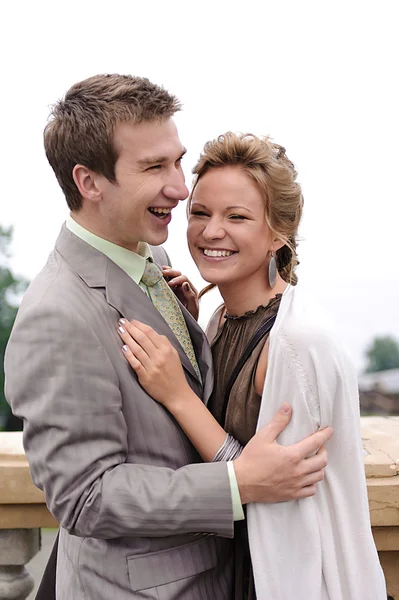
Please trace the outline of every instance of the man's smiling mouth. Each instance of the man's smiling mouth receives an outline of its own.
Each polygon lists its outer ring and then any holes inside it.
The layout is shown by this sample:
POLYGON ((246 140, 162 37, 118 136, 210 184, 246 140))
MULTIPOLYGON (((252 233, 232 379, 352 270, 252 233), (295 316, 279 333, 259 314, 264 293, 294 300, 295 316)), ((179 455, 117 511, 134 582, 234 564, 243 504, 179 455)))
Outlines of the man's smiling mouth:
POLYGON ((172 208, 171 208, 149 207, 151 208, 148 208, 149 212, 160 219, 165 218, 171 214, 172 208))

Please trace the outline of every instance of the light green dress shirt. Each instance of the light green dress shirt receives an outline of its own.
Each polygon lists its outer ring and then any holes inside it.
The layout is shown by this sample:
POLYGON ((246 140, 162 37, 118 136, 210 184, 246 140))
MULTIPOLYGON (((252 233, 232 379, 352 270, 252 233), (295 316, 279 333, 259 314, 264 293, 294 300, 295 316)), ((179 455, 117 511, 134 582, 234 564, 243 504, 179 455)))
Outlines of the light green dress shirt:
MULTIPOLYGON (((117 245, 94 234, 81 226, 70 215, 66 222, 66 227, 75 235, 96 249, 104 254, 130 276, 137 285, 149 296, 147 287, 140 281, 144 272, 147 257, 152 257, 151 248, 144 242, 139 242, 138 253, 135 253, 127 249, 117 245)), ((238 486, 232 461, 228 461, 227 464, 232 497, 233 513, 234 521, 243 520, 244 516, 238 486)))

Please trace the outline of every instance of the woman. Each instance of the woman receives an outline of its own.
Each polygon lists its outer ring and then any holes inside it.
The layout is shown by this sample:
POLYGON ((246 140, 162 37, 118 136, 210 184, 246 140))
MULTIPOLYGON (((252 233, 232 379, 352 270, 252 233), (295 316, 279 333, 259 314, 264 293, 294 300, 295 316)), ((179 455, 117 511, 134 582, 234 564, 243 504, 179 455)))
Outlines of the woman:
MULTIPOLYGON (((371 533, 361 444, 356 376, 353 367, 321 312, 296 284, 296 240, 303 202, 294 167, 283 149, 266 138, 228 133, 208 143, 194 171, 196 176, 189 202, 188 240, 191 254, 205 280, 218 287, 225 303, 213 316, 208 332, 211 338, 215 372, 215 388, 207 409, 188 386, 175 350, 149 327, 136 322, 121 324, 125 355, 145 389, 171 412, 206 461, 234 459, 260 426, 266 423, 286 399, 293 405, 293 419, 278 440, 284 444, 294 443, 321 427, 332 425, 335 432, 328 445, 329 465, 314 497, 284 503, 247 506, 247 518, 252 567, 250 563, 245 525, 239 523, 236 530, 236 599, 255 599, 254 580, 257 600, 386 600, 384 579, 371 533), (255 345, 229 390, 232 374, 249 341, 265 322, 271 331, 255 345)), ((186 279, 166 268, 165 275, 172 276, 172 286, 186 279)))

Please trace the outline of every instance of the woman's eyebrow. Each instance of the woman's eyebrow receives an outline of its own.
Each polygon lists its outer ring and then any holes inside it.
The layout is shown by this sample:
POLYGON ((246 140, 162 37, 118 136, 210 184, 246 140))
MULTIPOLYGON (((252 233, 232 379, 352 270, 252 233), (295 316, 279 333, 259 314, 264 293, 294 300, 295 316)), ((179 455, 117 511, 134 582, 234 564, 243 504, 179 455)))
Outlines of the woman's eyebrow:
POLYGON ((254 214, 252 210, 247 207, 243 205, 234 205, 226 207, 226 210, 242 209, 247 211, 251 213, 252 214, 254 214))

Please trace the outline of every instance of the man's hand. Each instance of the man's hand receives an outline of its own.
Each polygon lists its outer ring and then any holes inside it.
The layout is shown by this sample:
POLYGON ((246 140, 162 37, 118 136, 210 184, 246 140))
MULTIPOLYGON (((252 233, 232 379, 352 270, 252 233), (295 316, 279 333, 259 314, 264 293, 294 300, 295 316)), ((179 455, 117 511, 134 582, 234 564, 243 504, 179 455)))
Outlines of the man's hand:
POLYGON ((275 441, 277 437, 290 421, 293 409, 285 403, 269 423, 260 430, 248 443, 241 454, 234 462, 234 466, 242 504, 253 502, 276 502, 285 501, 312 496, 316 493, 316 484, 324 478, 324 469, 327 465, 327 452, 323 445, 331 438, 333 432, 332 428, 328 427, 311 435, 300 442, 289 446, 282 446, 275 441))

